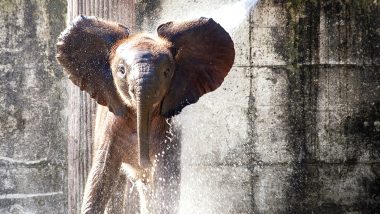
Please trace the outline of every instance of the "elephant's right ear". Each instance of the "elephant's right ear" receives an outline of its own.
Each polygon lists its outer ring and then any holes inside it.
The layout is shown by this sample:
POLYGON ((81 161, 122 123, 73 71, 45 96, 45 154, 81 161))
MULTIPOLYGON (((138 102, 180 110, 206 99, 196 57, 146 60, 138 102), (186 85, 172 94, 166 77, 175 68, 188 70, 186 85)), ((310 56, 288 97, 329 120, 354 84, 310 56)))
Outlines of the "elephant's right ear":
POLYGON ((94 17, 78 16, 61 34, 57 43, 57 53, 56 57, 59 63, 63 66, 65 71, 68 75, 70 80, 82 90, 84 90, 101 105, 108 106, 109 110, 119 116, 125 115, 126 111, 126 106, 119 95, 115 87, 110 66, 109 57, 112 46, 118 41, 129 36, 129 30, 124 26, 116 23, 100 20, 94 17))

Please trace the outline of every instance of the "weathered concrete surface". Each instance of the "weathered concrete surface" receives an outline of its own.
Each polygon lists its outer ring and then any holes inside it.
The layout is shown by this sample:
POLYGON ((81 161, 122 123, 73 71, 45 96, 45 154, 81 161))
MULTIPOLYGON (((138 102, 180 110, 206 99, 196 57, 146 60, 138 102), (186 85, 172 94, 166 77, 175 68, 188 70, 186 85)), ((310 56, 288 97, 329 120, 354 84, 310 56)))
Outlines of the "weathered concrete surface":
MULTIPOLYGON (((198 103, 185 108, 174 120, 182 130, 182 182, 180 208, 181 213, 374 213, 380 212, 380 28, 379 0, 344 1, 340 0, 323 1, 319 0, 262 0, 241 25, 231 33, 236 45, 236 59, 233 69, 219 89, 201 98, 198 103)), ((54 44, 59 32, 64 28, 65 1, 22 1, 0 0, 0 195, 0 213, 66 213, 66 149, 65 122, 62 113, 64 101, 62 75, 54 60, 54 44)), ((136 23, 140 29, 153 29, 162 22, 205 14, 225 3, 237 2, 233 0, 191 1, 162 0, 158 1, 141 0, 136 2, 136 23)))
MULTIPOLYGON (((233 69, 219 89, 201 98, 197 104, 186 107, 176 119, 176 123, 182 128, 182 180, 180 213, 375 213, 380 212, 380 109, 380 2, 371 0, 346 1, 334 0, 330 1, 314 0, 306 1, 262 0, 241 25, 232 34, 236 47, 236 60, 233 69)), ((224 4, 237 1, 185 1, 163 0, 147 8, 137 21, 143 29, 151 29, 163 22, 206 14, 224 4)))
POLYGON ((58 35, 65 25, 65 18, 66 4, 64 0, 34 0, 30 1, 24 0, 0 0, 0 7, 0 213, 66 213, 67 201, 66 182, 66 152, 65 119, 62 112, 64 108, 64 96, 62 72, 55 60, 55 43, 58 35))

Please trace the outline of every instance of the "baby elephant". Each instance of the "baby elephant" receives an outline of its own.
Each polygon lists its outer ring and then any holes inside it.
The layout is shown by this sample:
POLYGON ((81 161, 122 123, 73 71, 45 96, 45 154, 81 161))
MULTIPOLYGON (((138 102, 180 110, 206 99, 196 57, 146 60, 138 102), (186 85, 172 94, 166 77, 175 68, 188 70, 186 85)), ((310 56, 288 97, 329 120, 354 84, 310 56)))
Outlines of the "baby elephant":
MULTIPOLYGON (((95 144, 97 148, 94 152, 92 167, 86 184, 82 207, 82 213, 103 213, 110 197, 118 174, 123 163, 127 165, 131 176, 135 179, 148 183, 152 180, 150 176, 155 169, 158 156, 167 146, 165 140, 169 127, 167 119, 179 113, 186 105, 194 103, 204 94, 212 91, 219 87, 233 65, 235 53, 233 43, 228 33, 218 24, 211 19, 203 18, 185 22, 170 22, 160 25, 157 29, 157 35, 145 34, 138 34, 130 35, 128 28, 120 24, 91 17, 80 16, 75 19, 60 36, 57 45, 57 58, 72 82, 91 95, 99 104, 98 109, 95 130, 95 144)), ((167 159, 164 163, 171 163, 167 159)))

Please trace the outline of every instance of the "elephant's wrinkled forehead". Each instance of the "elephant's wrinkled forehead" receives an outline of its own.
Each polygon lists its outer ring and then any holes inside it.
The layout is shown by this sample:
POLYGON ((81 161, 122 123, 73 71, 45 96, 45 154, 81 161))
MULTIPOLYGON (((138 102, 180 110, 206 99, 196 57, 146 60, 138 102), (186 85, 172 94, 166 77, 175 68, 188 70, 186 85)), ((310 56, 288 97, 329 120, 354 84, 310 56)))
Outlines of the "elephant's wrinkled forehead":
POLYGON ((141 38, 129 40, 122 44, 117 48, 116 53, 117 57, 124 61, 130 65, 138 63, 150 62, 154 62, 160 60, 171 57, 170 51, 169 51, 166 43, 160 40, 149 37, 141 37, 141 38))

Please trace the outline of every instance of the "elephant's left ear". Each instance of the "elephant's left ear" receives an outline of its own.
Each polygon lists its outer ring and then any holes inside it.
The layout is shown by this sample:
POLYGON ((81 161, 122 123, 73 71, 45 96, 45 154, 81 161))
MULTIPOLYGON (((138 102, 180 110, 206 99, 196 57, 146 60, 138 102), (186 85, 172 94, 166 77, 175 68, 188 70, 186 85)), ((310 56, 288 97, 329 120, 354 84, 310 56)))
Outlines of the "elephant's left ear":
POLYGON ((201 18, 200 19, 187 22, 177 23, 170 22, 159 26, 157 30, 159 36, 170 41, 174 46, 172 50, 176 64, 176 68, 170 88, 162 103, 161 110, 162 115, 168 117, 178 114, 186 105, 197 102, 200 96, 204 94, 212 91, 219 87, 233 65, 235 54, 233 42, 227 32, 218 24, 213 19, 201 18))

